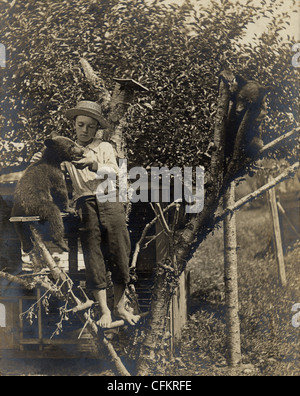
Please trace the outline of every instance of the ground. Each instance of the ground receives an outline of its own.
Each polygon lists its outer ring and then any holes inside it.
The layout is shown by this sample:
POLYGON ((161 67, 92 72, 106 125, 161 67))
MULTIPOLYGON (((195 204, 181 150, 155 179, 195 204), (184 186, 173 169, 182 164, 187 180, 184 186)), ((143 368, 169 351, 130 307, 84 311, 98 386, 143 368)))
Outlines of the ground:
MULTIPOLYGON (((233 371, 228 368, 226 360, 226 329, 224 303, 223 260, 223 236, 222 229, 217 230, 204 241, 189 264, 191 272, 191 295, 189 320, 183 331, 182 338, 177 347, 175 355, 166 370, 166 375, 179 376, 219 376, 236 375, 263 376, 298 376, 300 372, 300 354, 299 341, 300 329, 292 326, 292 306, 296 303, 300 303, 300 270, 299 266, 300 248, 299 242, 288 249, 285 255, 285 261, 288 284, 286 288, 282 288, 279 283, 277 266, 272 247, 272 231, 270 214, 267 206, 245 208, 237 213, 239 284, 239 290, 242 352, 244 365, 241 371, 233 371)), ((66 360, 53 362, 45 360, 41 362, 27 362, 13 361, 0 368, 2 375, 80 375, 84 376, 113 375, 108 364, 85 360, 75 362, 66 360)))
POLYGON ((257 208, 248 208, 240 211, 237 216, 239 280, 239 291, 242 351, 244 367, 241 372, 228 369, 226 358, 226 328, 224 306, 223 257, 223 234, 221 229, 208 237, 189 264, 192 282, 191 314, 177 351, 175 362, 169 369, 169 375, 234 375, 239 374, 257 376, 298 376, 300 372, 300 352, 299 343, 300 329, 292 326, 292 306, 300 301, 300 265, 299 261, 300 253, 299 241, 286 251, 285 262, 288 283, 286 289, 279 285, 277 265, 272 246, 272 228, 270 216, 267 205, 257 208))

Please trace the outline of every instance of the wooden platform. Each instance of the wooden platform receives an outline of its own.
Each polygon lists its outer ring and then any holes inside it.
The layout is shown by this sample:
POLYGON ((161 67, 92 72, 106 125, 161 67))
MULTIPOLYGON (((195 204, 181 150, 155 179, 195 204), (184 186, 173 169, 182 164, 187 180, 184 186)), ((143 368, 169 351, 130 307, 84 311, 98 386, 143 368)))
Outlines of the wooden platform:
MULTIPOLYGON (((0 280, 0 357, 51 358, 99 358, 92 340, 84 334, 79 340, 78 335, 83 326, 74 315, 70 315, 69 320, 63 322, 63 332, 51 338, 57 327, 59 320, 59 308, 62 304, 51 298, 49 302, 49 310, 46 314, 42 301, 43 291, 39 289, 29 292, 13 284, 8 285, 6 281, 0 280), (26 318, 27 314, 22 315, 35 303, 35 310, 32 325, 26 318)), ((12 202, 12 195, 15 185, 13 182, 0 184, 1 233, 2 237, 0 241, 1 268, 6 268, 8 272, 16 274, 22 272, 25 276, 30 270, 30 262, 22 262, 20 244, 14 230, 13 222, 9 221, 12 202)), ((162 232, 158 222, 149 233, 146 242, 150 242, 154 234, 162 234, 140 251, 136 269, 138 278, 135 284, 141 312, 149 311, 151 299, 151 292, 155 265, 165 254, 167 247, 167 242, 162 232)), ((58 253, 56 248, 49 243, 47 247, 51 253, 59 262, 59 266, 67 272, 75 284, 85 288, 85 269, 80 242, 78 238, 76 225, 69 221, 68 217, 64 216, 67 242, 71 253, 58 253)), ((172 299, 168 327, 166 331, 171 333, 170 346, 170 351, 174 350, 176 340, 180 338, 181 329, 186 322, 188 313, 189 275, 185 273, 181 276, 178 289, 172 299)), ((149 204, 139 203, 133 206, 128 226, 133 250, 144 226, 154 217, 149 204)), ((23 217, 23 221, 32 220, 23 217)), ((21 219, 10 219, 15 222, 21 219)), ((39 221, 38 217, 33 221, 39 221)))

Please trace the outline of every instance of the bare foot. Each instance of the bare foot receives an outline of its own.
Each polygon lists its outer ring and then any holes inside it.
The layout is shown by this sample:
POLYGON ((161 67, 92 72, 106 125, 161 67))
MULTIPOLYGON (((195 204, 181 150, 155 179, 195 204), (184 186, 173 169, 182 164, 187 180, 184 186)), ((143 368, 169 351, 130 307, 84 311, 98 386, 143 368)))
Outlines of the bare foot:
POLYGON ((100 327, 104 328, 108 328, 112 321, 111 313, 108 309, 108 311, 104 312, 100 319, 98 323, 99 323, 100 327))
POLYGON ((140 316, 139 315, 135 315, 131 312, 128 312, 125 308, 117 307, 115 308, 114 309, 114 315, 128 322, 129 324, 134 326, 140 320, 140 316))

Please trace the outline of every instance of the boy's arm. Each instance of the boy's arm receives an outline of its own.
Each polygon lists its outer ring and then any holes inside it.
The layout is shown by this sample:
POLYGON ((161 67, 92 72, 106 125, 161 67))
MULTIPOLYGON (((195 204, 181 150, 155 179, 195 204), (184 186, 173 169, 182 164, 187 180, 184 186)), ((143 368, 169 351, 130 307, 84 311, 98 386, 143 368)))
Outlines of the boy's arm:
POLYGON ((112 169, 117 173, 119 172, 119 168, 117 162, 115 152, 112 145, 109 143, 105 143, 105 150, 103 154, 103 165, 100 165, 102 169, 102 167, 107 167, 112 169))
POLYGON ((77 161, 72 161, 72 164, 78 169, 83 169, 87 167, 90 171, 97 173, 99 169, 100 171, 107 173, 111 173, 113 170, 113 173, 118 173, 119 169, 116 158, 114 150, 110 143, 105 143, 105 146, 100 148, 96 156, 96 160, 87 154, 81 159, 77 161))
POLYGON ((105 147, 102 146, 102 150, 97 153, 97 160, 93 160, 91 157, 87 156, 82 159, 78 161, 74 161, 72 162, 77 168, 82 169, 88 167, 89 170, 96 173, 101 169, 102 172, 107 171, 107 173, 111 173, 111 171, 118 174, 119 169, 114 151, 112 145, 108 143, 105 143, 105 147))

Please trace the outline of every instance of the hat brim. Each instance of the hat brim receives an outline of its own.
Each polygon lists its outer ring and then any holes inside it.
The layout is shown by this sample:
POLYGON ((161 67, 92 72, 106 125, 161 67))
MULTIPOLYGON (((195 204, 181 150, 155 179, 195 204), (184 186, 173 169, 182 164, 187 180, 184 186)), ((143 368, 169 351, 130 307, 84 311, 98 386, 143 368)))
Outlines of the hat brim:
POLYGON ((97 120, 99 123, 101 128, 106 129, 110 126, 109 125, 107 121, 101 116, 97 114, 94 113, 94 112, 87 109, 83 109, 73 108, 66 111, 66 117, 70 120, 74 120, 74 118, 80 115, 88 116, 92 118, 97 120))

